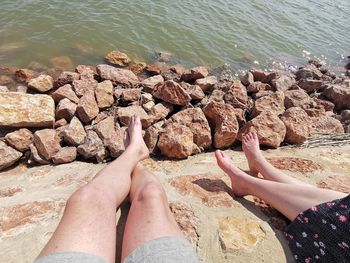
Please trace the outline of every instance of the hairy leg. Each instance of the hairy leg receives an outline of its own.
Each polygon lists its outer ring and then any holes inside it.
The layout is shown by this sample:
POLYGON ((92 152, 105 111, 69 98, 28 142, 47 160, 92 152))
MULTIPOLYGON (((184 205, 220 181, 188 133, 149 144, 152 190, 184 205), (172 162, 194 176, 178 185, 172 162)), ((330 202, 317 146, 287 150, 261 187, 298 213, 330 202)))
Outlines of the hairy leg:
POLYGON ((139 118, 133 118, 128 128, 125 152, 117 159, 97 174, 91 182, 79 189, 68 199, 64 214, 56 230, 48 243, 38 257, 53 253, 73 251, 94 254, 104 259, 108 262, 115 262, 116 240, 116 209, 127 196, 129 192, 131 184, 131 174, 138 162, 148 156, 148 151, 143 141, 141 130, 141 124, 139 118))
POLYGON ((127 220, 124 234, 122 252, 122 261, 137 247, 148 241, 162 237, 174 236, 175 237, 184 237, 175 220, 169 208, 168 202, 165 191, 156 177, 140 165, 137 165, 132 176, 132 183, 130 192, 131 206, 127 220))
POLYGON ((253 195, 260 198, 275 208, 283 214, 290 220, 294 220, 299 213, 316 205, 332 200, 346 197, 347 194, 330 190, 315 187, 304 184, 295 184, 275 182, 261 179, 250 176, 235 166, 230 158, 224 153, 220 151, 216 151, 216 156, 218 164, 231 178, 232 188, 233 192, 238 196, 253 195))

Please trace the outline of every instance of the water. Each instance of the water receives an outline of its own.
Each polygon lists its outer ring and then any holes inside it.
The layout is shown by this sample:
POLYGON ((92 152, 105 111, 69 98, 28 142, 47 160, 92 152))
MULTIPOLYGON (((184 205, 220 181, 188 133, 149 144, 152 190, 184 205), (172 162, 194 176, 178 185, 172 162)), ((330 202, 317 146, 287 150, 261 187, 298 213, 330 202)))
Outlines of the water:
POLYGON ((80 63, 93 64, 101 62, 104 55, 111 50, 116 49, 126 52, 134 59, 149 62, 154 61, 156 51, 167 51, 172 53, 172 63, 181 63, 187 66, 204 65, 215 67, 229 62, 235 70, 253 67, 265 67, 286 62, 292 65, 304 64, 309 57, 315 57, 325 61, 334 68, 340 67, 344 61, 344 55, 350 55, 350 0, 258 0, 240 1, 236 0, 168 1, 134 0, 130 1, 112 0, 63 1, 59 0, 0 0, 0 65, 27 67, 33 60, 50 66, 50 58, 68 54, 76 64, 80 63))

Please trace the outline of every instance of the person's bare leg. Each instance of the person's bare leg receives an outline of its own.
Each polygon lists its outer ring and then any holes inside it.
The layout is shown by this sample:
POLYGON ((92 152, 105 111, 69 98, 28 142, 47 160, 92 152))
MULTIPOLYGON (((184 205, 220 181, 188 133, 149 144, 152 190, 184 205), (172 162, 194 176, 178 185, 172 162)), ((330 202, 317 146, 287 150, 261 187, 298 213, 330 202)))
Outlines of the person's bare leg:
POLYGON ((217 150, 216 155, 218 165, 231 177, 232 188, 233 192, 238 196, 252 195, 257 196, 285 215, 288 219, 293 220, 301 212, 319 204, 333 200, 346 197, 347 194, 330 190, 309 186, 306 184, 297 184, 283 183, 266 180, 250 176, 235 166, 230 158, 223 152, 217 150))
POLYGON ((132 175, 132 183, 130 193, 131 206, 125 228, 122 250, 122 262, 134 249, 148 241, 162 237, 167 237, 171 236, 176 237, 184 237, 175 220, 169 208, 169 206, 165 191, 156 177, 139 164, 135 169, 132 175))
POLYGON ((131 186, 131 174, 138 162, 147 157, 149 153, 147 148, 144 143, 141 132, 141 124, 139 118, 133 117, 127 131, 126 148, 125 152, 117 159, 97 174, 91 182, 79 189, 68 199, 64 214, 56 230, 48 243, 38 257, 53 253, 64 252, 83 252, 96 255, 104 259, 108 262, 115 262, 116 244, 116 209, 127 196, 131 186))
POLYGON ((242 147, 248 162, 250 171, 255 174, 260 173, 266 179, 274 181, 283 183, 298 184, 306 184, 301 181, 289 176, 273 166, 266 159, 262 154, 259 145, 259 140, 257 135, 255 132, 251 132, 243 136, 242 147))

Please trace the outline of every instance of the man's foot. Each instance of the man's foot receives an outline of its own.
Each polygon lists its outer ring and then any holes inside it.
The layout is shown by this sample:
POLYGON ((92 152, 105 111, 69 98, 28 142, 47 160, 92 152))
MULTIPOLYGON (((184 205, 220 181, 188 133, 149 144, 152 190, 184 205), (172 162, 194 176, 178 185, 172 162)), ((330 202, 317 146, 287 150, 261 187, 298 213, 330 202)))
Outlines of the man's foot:
POLYGON ((142 132, 142 127, 141 122, 139 117, 133 116, 131 119, 127 129, 125 135, 124 141, 125 149, 132 149, 136 150, 137 156, 138 156, 141 161, 149 156, 149 151, 143 139, 142 132))
POLYGON ((244 196, 249 194, 248 189, 248 181, 251 177, 236 166, 234 164, 230 158, 223 152, 219 150, 218 149, 215 153, 216 158, 219 166, 226 174, 228 174, 231 180, 231 185, 233 192, 236 196, 244 196))
POLYGON ((243 136, 242 145, 243 150, 247 159, 250 171, 255 174, 259 174, 258 163, 264 158, 260 150, 259 144, 259 140, 257 134, 254 132, 249 132, 249 133, 243 136))

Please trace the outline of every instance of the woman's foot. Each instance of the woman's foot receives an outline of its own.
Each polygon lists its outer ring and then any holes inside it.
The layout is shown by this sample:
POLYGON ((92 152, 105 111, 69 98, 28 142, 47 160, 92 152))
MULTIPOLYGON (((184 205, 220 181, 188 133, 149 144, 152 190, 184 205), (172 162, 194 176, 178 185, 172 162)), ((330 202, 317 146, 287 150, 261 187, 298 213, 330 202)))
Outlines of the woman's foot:
POLYGON ((226 174, 228 174, 231 180, 231 185, 233 192, 236 196, 244 196, 249 194, 248 185, 248 181, 249 181, 251 177, 236 166, 234 164, 230 158, 223 152, 219 150, 218 149, 215 153, 216 158, 219 166, 226 174))
POLYGON ((243 150, 247 159, 250 171, 255 174, 259 173, 258 165, 264 157, 263 156, 260 150, 259 144, 259 140, 257 134, 254 132, 249 132, 249 133, 243 136, 242 145, 243 150))
POLYGON ((140 161, 148 157, 149 155, 149 151, 143 139, 142 132, 142 127, 141 122, 139 117, 133 116, 131 119, 125 134, 124 141, 125 149, 131 149, 136 151, 137 157, 138 157, 140 161))

